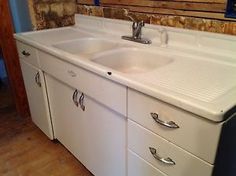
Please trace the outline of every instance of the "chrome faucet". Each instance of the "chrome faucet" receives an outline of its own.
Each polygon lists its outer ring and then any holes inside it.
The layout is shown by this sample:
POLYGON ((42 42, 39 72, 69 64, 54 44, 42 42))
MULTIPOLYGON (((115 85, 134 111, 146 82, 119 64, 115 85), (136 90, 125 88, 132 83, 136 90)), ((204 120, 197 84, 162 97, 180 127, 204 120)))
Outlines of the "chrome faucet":
POLYGON ((142 29, 145 25, 144 21, 140 21, 138 22, 133 19, 130 15, 129 16, 127 11, 125 11, 125 16, 129 18, 133 21, 132 28, 132 36, 122 36, 122 40, 123 39, 131 41, 140 43, 145 44, 151 44, 151 40, 143 38, 142 37, 142 29))
POLYGON ((144 27, 144 25, 145 25, 143 21, 139 21, 141 22, 133 22, 132 29, 132 34, 133 38, 137 39, 141 39, 142 33, 142 27, 144 27))

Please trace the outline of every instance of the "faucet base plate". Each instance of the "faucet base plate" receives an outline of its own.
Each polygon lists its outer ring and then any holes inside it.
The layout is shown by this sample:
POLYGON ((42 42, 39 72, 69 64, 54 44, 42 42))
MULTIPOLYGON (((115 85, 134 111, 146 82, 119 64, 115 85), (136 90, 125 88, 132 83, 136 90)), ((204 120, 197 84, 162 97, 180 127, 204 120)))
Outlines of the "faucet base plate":
POLYGON ((122 36, 121 38, 125 40, 131 41, 143 44, 151 44, 152 43, 151 40, 143 38, 135 38, 132 36, 122 36))

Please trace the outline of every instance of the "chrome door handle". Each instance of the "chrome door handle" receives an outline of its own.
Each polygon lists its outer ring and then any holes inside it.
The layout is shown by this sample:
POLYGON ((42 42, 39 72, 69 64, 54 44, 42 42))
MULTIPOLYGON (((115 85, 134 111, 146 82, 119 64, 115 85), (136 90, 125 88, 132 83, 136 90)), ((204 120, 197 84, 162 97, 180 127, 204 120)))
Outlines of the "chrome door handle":
POLYGON ((40 73, 38 71, 35 76, 35 81, 38 86, 41 87, 40 77, 40 73))
POLYGON ((172 159, 168 157, 169 158, 163 158, 158 155, 156 149, 152 147, 149 147, 149 149, 154 158, 159 161, 167 165, 175 165, 176 164, 172 159))
POLYGON ((24 49, 22 52, 23 55, 27 57, 30 56, 30 53, 25 51, 24 49))
POLYGON ((82 110, 85 111, 84 98, 84 94, 82 93, 79 99, 79 103, 82 110))
POLYGON ((163 121, 160 119, 159 118, 157 113, 151 113, 152 118, 156 121, 154 122, 156 122, 161 125, 169 128, 175 129, 180 128, 175 122, 171 121, 167 122, 163 121))
POLYGON ((72 97, 72 99, 75 105, 78 107, 79 104, 77 99, 79 98, 77 98, 78 94, 78 90, 76 89, 73 94, 72 97))

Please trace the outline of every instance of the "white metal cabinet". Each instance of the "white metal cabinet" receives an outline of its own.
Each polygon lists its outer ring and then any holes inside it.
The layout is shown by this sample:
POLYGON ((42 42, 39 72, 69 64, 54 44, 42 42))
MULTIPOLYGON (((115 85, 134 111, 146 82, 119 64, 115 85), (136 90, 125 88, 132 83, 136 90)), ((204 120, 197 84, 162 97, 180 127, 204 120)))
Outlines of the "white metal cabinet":
POLYGON ((159 136, 148 130, 144 128, 140 125, 128 119, 128 145, 129 149, 133 151, 157 168, 168 175, 173 176, 211 176, 213 168, 213 165, 206 162, 187 152, 181 148, 173 144, 159 136), (151 152, 150 147, 156 151, 151 152))
POLYGON ((21 42, 19 41, 16 42, 17 46, 17 49, 19 57, 24 60, 28 63, 36 67, 39 67, 38 54, 37 49, 21 42))
MULTIPOLYGON (((48 93, 55 133, 55 137, 64 145, 96 176, 126 176, 126 119, 114 111, 107 108, 89 97, 85 95, 84 99, 85 111, 75 105, 73 101, 73 93, 75 89, 65 84, 46 74, 46 80, 48 88, 48 93)), ((78 98, 81 93, 80 91, 78 94, 78 98)))
POLYGON ((132 151, 130 150, 128 150, 128 176, 168 176, 153 166, 142 158, 132 151))
POLYGON ((56 78, 73 87, 77 87, 86 94, 91 97, 97 101, 123 115, 126 116, 126 101, 127 91, 126 87, 120 84, 114 82, 98 75, 82 68, 61 60, 51 55, 44 52, 39 52, 39 59, 41 66, 44 71, 56 78))
POLYGON ((210 163, 214 165, 215 157, 223 123, 214 123, 210 121, 204 119, 198 116, 185 111, 160 101, 152 97, 146 95, 140 92, 128 88, 128 117, 134 121, 140 124, 144 127, 150 130, 177 145, 189 152, 210 163), (170 128, 160 124, 166 122, 173 122, 178 125, 178 128, 170 128), (151 115, 151 113, 155 113, 158 117, 157 122, 151 115))
POLYGON ((52 123, 51 122, 47 98, 47 95, 45 86, 44 77, 42 71, 33 66, 33 65, 29 64, 22 59, 20 59, 20 61, 23 77, 27 95, 31 114, 32 121, 51 139, 53 139, 52 123))

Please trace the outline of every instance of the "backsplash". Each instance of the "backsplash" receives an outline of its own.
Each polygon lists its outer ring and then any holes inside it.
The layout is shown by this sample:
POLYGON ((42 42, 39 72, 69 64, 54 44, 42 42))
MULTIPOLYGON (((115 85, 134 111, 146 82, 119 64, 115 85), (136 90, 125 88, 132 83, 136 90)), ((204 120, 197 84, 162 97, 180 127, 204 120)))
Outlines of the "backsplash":
POLYGON ((226 0, 190 0, 181 2, 181 0, 177 1, 161 1, 139 0, 132 1, 122 0, 117 1, 111 0, 101 0, 101 6, 94 6, 93 1, 85 0, 78 0, 77 3, 77 13, 108 18, 129 20, 124 15, 124 8, 128 10, 131 16, 138 20, 143 20, 147 23, 180 28, 203 31, 236 35, 236 19, 230 19, 224 17, 224 13, 226 5, 226 0))
POLYGON ((37 30, 51 28, 66 26, 73 25, 74 23, 74 15, 76 11, 76 4, 75 0, 28 0, 30 12, 32 23, 34 27, 34 30, 37 30))
POLYGON ((124 9, 128 10, 130 15, 139 20, 143 20, 147 23, 180 28, 203 31, 236 35, 236 19, 225 18, 224 13, 226 5, 226 0, 189 0, 167 1, 133 0, 135 1, 121 0, 117 1, 113 0, 100 0, 100 6, 94 6, 94 0, 28 0, 32 22, 35 30, 59 27, 73 25, 74 23, 74 14, 76 13, 107 18, 129 20, 128 18, 124 16, 124 9))

